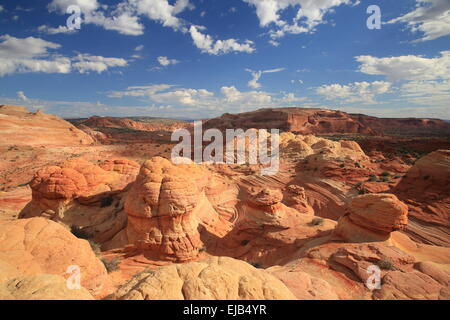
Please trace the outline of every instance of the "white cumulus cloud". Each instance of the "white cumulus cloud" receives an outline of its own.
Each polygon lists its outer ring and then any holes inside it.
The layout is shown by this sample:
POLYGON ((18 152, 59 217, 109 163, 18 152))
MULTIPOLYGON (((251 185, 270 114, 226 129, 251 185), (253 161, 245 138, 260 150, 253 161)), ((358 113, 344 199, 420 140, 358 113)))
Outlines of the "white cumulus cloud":
POLYGON ((179 63, 179 61, 175 59, 169 59, 168 57, 164 56, 159 56, 157 59, 158 63, 162 66, 165 67, 170 65, 174 65, 179 63))
POLYGON ((251 53, 255 51, 253 46, 253 42, 249 40, 244 41, 244 43, 239 43, 236 39, 219 40, 215 40, 209 35, 201 33, 196 26, 191 26, 189 30, 194 43, 201 51, 209 54, 216 55, 224 54, 232 52, 240 52, 251 53))
POLYGON ((360 4, 358 0, 354 1, 350 0, 272 0, 242 0, 255 7, 257 16, 262 27, 268 27, 271 23, 275 26, 270 32, 272 38, 279 38, 283 36, 287 33, 294 34, 313 32, 317 25, 325 23, 325 15, 333 11, 334 8, 343 5, 355 5, 360 4), (281 13, 290 7, 297 8, 297 15, 292 19, 292 23, 282 19, 281 13))
POLYGON ((73 58, 73 62, 72 67, 79 71, 81 73, 88 73, 89 71, 93 71, 99 73, 101 73, 112 67, 124 67, 128 64, 126 60, 121 58, 110 58, 99 56, 95 56, 87 54, 80 54, 73 58))
POLYGON ((107 95, 112 98, 116 98, 133 97, 145 102, 177 108, 182 107, 185 112, 191 111, 196 114, 206 111, 239 112, 261 108, 291 106, 295 106, 306 99, 299 97, 292 93, 282 93, 276 94, 263 91, 240 91, 234 86, 222 86, 218 94, 205 89, 182 88, 178 88, 174 85, 164 84, 156 84, 147 86, 137 86, 129 87, 122 91, 113 91, 107 95))
POLYGON ((56 43, 33 37, 21 38, 16 38, 8 35, 0 36, 0 76, 16 73, 30 73, 34 72, 53 73, 69 73, 73 70, 83 73, 90 71, 94 71, 100 73, 111 67, 123 67, 127 65, 127 61, 120 58, 108 58, 100 56, 94 56, 86 54, 80 54, 74 57, 66 57, 53 51, 62 47, 56 43))
POLYGON ((387 57, 379 58, 371 56, 360 56, 356 57, 356 60, 361 63, 359 70, 360 72, 371 75, 385 75, 389 81, 408 80, 421 80, 444 79, 449 79, 450 75, 450 51, 442 51, 440 57, 428 58, 421 56, 412 55, 392 57, 387 57))
POLYGON ((316 89, 316 93, 324 97, 325 99, 334 101, 339 100, 348 103, 353 103, 358 102, 372 104, 376 103, 375 98, 378 95, 384 94, 389 92, 391 88, 391 83, 383 81, 375 81, 373 82, 358 82, 350 83, 346 85, 337 84, 325 85, 321 86, 316 89))

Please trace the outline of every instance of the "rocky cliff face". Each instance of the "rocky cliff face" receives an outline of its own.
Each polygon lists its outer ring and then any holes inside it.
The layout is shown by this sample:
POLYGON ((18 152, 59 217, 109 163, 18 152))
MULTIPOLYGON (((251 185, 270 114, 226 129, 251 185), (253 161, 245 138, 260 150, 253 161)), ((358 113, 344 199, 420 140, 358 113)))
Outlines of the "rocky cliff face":
POLYGON ((419 159, 410 169, 405 176, 393 190, 398 197, 408 205, 411 219, 407 232, 414 239, 425 243, 445 246, 450 247, 449 233, 450 221, 450 150, 438 150, 427 155, 419 159))
POLYGON ((122 128, 143 131, 154 131, 163 130, 172 131, 176 129, 183 128, 190 124, 182 121, 171 120, 169 119, 155 119, 152 121, 146 122, 144 118, 141 122, 137 119, 124 118, 110 117, 105 117, 93 116, 89 118, 81 120, 69 120, 78 126, 85 126, 91 128, 122 128))
POLYGON ((388 119, 372 117, 364 115, 349 114, 344 112, 332 110, 305 108, 278 108, 276 109, 262 109, 255 111, 237 114, 225 114, 220 117, 208 120, 204 123, 204 128, 232 129, 241 128, 245 130, 250 128, 263 129, 278 129, 303 134, 355 134, 378 135, 388 132, 397 133, 439 133, 450 134, 450 123, 436 119, 388 119))

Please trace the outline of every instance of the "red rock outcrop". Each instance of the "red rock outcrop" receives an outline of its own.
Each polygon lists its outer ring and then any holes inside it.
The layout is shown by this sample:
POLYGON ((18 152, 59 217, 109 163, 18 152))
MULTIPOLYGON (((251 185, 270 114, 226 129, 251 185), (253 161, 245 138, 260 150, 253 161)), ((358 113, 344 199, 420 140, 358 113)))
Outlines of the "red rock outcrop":
POLYGON ((314 210, 309 204, 307 201, 306 196, 305 188, 297 185, 292 184, 292 185, 287 186, 288 193, 290 194, 289 201, 288 199, 287 205, 297 210, 298 212, 303 213, 308 215, 312 215, 314 214, 314 210))
POLYGON ((30 184, 32 191, 32 200, 20 213, 19 218, 27 218, 39 216, 44 216, 52 220, 62 222, 68 226, 82 229, 84 233, 88 234, 98 242, 103 242, 110 239, 126 225, 126 215, 122 210, 121 198, 124 190, 135 178, 139 169, 139 165, 132 161, 121 159, 108 160, 97 165, 82 159, 71 159, 58 166, 50 166, 38 171, 30 184))
POLYGON ((240 128, 245 130, 250 128, 263 129, 279 129, 283 131, 289 131, 304 134, 352 133, 359 133, 370 134, 374 132, 371 129, 352 119, 349 114, 343 112, 331 110, 300 108, 279 108, 275 109, 262 109, 255 111, 237 114, 225 114, 220 117, 209 120, 204 124, 204 128, 233 129, 240 128))
POLYGON ((203 246, 200 236, 199 229, 200 224, 210 232, 220 232, 221 227, 226 229, 228 222, 221 218, 206 196, 206 188, 209 182, 209 173, 204 167, 194 164, 181 164, 175 165, 163 158, 156 157, 144 163, 136 180, 129 191, 125 200, 124 209, 128 217, 126 231, 117 236, 108 246, 115 247, 131 243, 137 250, 146 252, 150 255, 162 260, 183 261, 190 260, 196 257, 203 246))
POLYGON ((359 114, 350 114, 350 116, 353 120, 357 121, 363 125, 370 128, 375 132, 383 134, 418 134, 416 135, 425 134, 446 134, 450 133, 450 123, 440 119, 402 118, 380 118, 359 114))
POLYGON ((304 108, 277 108, 275 109, 262 109, 250 112, 235 114, 225 114, 220 117, 208 120, 204 125, 204 129, 213 128, 217 128, 221 130, 241 128, 245 130, 250 128, 263 129, 277 129, 304 134, 381 134, 389 132, 396 133, 450 133, 450 124, 442 120, 434 119, 391 119, 379 118, 358 114, 349 114, 341 111, 324 109, 304 108))
POLYGON ((406 236, 398 232, 393 232, 391 244, 387 242, 353 243, 340 242, 328 236, 312 240, 306 243, 294 253, 279 261, 279 266, 268 268, 276 277, 280 278, 297 297, 308 297, 312 299, 375 299, 448 299, 448 278, 450 274, 446 271, 450 258, 448 248, 440 248, 439 252, 433 252, 437 247, 422 245, 415 246, 415 243, 406 236), (376 283, 377 278, 380 286, 370 287, 376 283), (316 280, 315 286, 313 280, 319 278, 320 282, 316 280))
MULTIPOLYGON (((314 215, 302 213, 282 203, 283 195, 280 189, 263 188, 258 190, 250 190, 248 194, 240 195, 243 199, 237 206, 238 217, 231 231, 219 241, 208 251, 216 255, 224 255, 245 260, 266 267, 275 265, 279 259, 288 256, 309 240, 331 233, 336 223, 332 220, 316 218, 318 223, 314 223, 314 215)), ((303 203, 310 211, 310 207, 303 203)))
POLYGON ((164 130, 171 131, 182 128, 188 127, 189 123, 182 121, 173 120, 169 119, 147 118, 143 117, 140 121, 138 116, 137 120, 128 118, 106 117, 93 116, 87 119, 77 120, 71 120, 78 126, 84 126, 92 128, 118 128, 131 129, 141 131, 153 131, 164 130))
POLYGON ((431 153, 419 159, 411 168, 398 184, 392 191, 403 201, 408 205, 409 209, 410 223, 405 232, 416 241, 431 244, 450 247, 450 190, 448 186, 450 185, 450 150, 440 150, 431 153))
POLYGON ((408 222, 408 207, 393 194, 367 194, 353 198, 347 209, 347 213, 339 219, 338 224, 333 234, 350 242, 360 242, 383 241, 389 239, 390 233, 397 230, 401 230, 405 228, 408 222))
POLYGON ((38 145, 53 146, 73 146, 90 145, 95 142, 92 138, 68 122, 54 115, 48 115, 41 112, 28 112, 25 107, 21 107, 0 105, 0 128, 2 128, 2 138, 0 141, 0 145, 29 145, 34 146, 38 145))

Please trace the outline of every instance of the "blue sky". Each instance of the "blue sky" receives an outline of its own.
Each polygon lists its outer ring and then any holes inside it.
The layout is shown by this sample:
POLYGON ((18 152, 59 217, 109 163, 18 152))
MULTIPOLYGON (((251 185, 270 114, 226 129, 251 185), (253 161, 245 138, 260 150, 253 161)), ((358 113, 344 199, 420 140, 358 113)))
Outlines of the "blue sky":
POLYGON ((84 117, 92 115, 129 116, 156 116, 190 118, 203 118, 267 107, 311 107, 335 109, 384 117, 430 117, 450 119, 450 0, 316 0, 122 0, 116 1, 94 0, 22 0, 10 1, 0 0, 0 104, 27 105, 65 117, 84 117), (82 21, 79 30, 69 30, 67 9, 71 4, 80 7, 82 21), (382 29, 369 29, 367 7, 377 5, 381 12, 382 29))

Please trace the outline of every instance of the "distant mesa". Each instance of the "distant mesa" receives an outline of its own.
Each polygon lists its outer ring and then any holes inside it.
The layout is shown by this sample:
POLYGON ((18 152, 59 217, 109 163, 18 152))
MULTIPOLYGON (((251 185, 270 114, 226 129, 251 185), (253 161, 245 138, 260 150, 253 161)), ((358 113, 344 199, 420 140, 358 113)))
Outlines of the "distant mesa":
POLYGON ((236 114, 231 114, 227 113, 219 117, 208 120, 204 123, 204 128, 234 129, 238 128, 247 129, 251 128, 262 129, 279 129, 283 131, 292 132, 300 134, 348 134, 381 135, 388 133, 395 133, 402 134, 423 132, 424 133, 437 134, 441 133, 450 134, 450 124, 445 121, 436 119, 394 118, 380 118, 359 114, 350 114, 345 112, 325 109, 307 108, 271 108, 269 109, 261 109, 254 111, 236 114))

